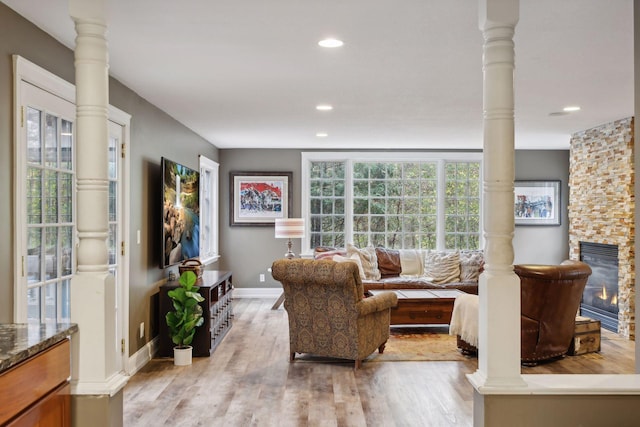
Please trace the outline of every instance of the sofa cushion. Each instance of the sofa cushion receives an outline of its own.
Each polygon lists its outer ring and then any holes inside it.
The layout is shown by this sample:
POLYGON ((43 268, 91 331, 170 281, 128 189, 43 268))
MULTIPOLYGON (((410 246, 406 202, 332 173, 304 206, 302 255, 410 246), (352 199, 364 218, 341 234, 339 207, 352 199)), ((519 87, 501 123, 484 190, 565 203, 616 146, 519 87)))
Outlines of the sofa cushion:
POLYGON ((423 256, 419 250, 415 249, 403 249, 399 251, 401 267, 401 272, 400 276, 409 278, 414 277, 418 277, 422 276, 423 268, 423 256))
POLYGON ((381 247, 376 247, 375 249, 378 266, 378 270, 379 270, 382 278, 394 276, 399 276, 402 271, 400 260, 400 255, 398 250, 388 249, 381 247))
POLYGON ((423 276, 434 283, 439 284, 443 283, 456 282, 460 281, 460 256, 459 252, 447 252, 431 251, 425 254, 423 276))
POLYGON ((365 280, 366 278, 362 264, 360 258, 357 254, 354 254, 349 257, 347 257, 339 255, 334 255, 332 258, 333 261, 340 262, 353 262, 357 264, 361 280, 365 280))
POLYGON ((477 281, 484 265, 483 251, 460 251, 460 281, 477 281))
POLYGON ((367 280, 379 280, 381 277, 380 271, 378 270, 378 266, 375 248, 371 246, 361 249, 358 248, 352 244, 347 243, 347 258, 357 253, 360 258, 363 268, 365 276, 367 280))

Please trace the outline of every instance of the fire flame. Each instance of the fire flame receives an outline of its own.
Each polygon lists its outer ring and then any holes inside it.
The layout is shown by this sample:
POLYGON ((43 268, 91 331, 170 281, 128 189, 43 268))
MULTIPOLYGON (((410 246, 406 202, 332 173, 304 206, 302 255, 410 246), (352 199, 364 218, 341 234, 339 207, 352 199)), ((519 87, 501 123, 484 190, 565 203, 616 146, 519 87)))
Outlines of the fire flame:
MULTIPOLYGON (((601 293, 599 297, 600 300, 607 302, 609 299, 606 288, 603 284, 601 293)), ((610 304, 614 306, 618 304, 617 297, 617 293, 611 297, 611 301, 609 301, 610 304)))
POLYGON ((608 297, 605 286, 603 284, 601 295, 601 299, 605 301, 609 298, 608 297))

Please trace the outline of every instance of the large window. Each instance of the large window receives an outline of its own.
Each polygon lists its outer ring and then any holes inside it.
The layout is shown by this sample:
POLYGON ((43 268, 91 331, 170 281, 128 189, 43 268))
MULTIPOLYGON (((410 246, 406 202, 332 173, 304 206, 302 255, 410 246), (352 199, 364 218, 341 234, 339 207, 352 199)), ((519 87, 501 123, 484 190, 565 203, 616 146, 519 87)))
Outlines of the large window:
POLYGON ((320 153, 303 153, 303 214, 310 225, 304 247, 309 251, 320 245, 342 247, 348 242, 360 247, 370 245, 391 248, 448 249, 477 249, 481 247, 480 194, 481 172, 480 153, 451 154, 441 153, 405 153, 400 156, 391 156, 387 153, 320 153))

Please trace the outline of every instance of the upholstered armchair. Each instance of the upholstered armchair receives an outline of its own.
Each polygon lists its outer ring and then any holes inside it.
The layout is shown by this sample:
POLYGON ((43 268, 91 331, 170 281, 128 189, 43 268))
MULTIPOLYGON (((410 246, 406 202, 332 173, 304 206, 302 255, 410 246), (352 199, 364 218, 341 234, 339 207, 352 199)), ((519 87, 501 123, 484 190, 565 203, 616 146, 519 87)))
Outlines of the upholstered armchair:
POLYGON ((318 356, 355 360, 355 369, 359 368, 363 360, 377 349, 382 354, 389 335, 390 307, 397 305, 397 297, 393 292, 383 293, 372 297, 364 298, 364 292, 357 264, 352 262, 335 262, 331 260, 284 259, 273 262, 272 277, 282 283, 285 297, 284 306, 288 314, 290 346, 290 361, 294 360, 296 353, 308 353, 318 356))
MULTIPOLYGON (((519 277, 521 281, 521 360, 523 364, 534 365, 541 361, 553 359, 565 355, 568 350, 575 331, 575 319, 587 280, 591 273, 591 268, 586 264, 579 261, 568 260, 559 265, 514 265, 514 271, 519 277)), ((474 352, 476 348, 460 338, 458 333, 458 347, 465 352, 474 352)))

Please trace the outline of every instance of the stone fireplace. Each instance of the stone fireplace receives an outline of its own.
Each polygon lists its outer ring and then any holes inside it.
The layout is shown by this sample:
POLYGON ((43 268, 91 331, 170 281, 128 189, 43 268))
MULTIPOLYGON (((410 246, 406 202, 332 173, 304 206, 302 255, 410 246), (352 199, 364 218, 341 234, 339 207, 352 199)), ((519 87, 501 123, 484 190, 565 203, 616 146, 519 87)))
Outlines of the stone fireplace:
MULTIPOLYGON (((634 141, 633 118, 626 118, 572 135, 570 145, 569 212, 569 242, 571 259, 581 259, 581 243, 587 242, 602 245, 616 246, 617 252, 617 332, 631 339, 635 339, 635 274, 634 251, 635 237, 634 214, 634 160, 633 149, 634 141)), ((612 299, 607 295, 607 308, 612 312, 612 299)), ((588 291, 595 294, 603 291, 593 289, 588 291)), ((596 305, 602 304, 599 300, 596 305)))

